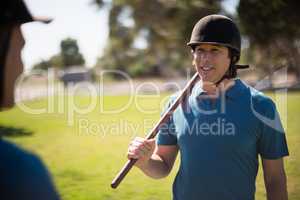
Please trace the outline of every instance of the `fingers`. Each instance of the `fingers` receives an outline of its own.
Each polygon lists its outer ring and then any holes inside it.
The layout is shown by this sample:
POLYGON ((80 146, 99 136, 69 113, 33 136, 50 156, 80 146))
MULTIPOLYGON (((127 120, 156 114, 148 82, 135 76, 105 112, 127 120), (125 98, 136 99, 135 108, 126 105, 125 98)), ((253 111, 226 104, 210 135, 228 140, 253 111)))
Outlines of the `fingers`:
POLYGON ((138 137, 134 139, 130 144, 131 147, 137 147, 142 146, 147 149, 150 150, 151 150, 151 146, 149 142, 145 139, 143 138, 138 137))
POLYGON ((146 139, 138 137, 136 137, 130 144, 128 149, 127 156, 130 160, 131 158, 138 159, 145 158, 150 158, 154 150, 155 146, 155 139, 146 140, 146 139))

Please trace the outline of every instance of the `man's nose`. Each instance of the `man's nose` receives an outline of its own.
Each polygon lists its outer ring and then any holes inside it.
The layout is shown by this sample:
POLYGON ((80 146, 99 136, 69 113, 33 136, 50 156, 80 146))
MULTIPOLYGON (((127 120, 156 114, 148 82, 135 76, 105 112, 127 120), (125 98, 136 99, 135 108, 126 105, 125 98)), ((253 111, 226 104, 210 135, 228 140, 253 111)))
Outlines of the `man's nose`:
POLYGON ((200 60, 201 64, 207 64, 209 61, 210 63, 210 61, 212 57, 210 52, 202 52, 200 56, 200 60))
POLYGON ((202 52, 200 56, 201 60, 207 60, 211 59, 211 55, 212 57, 211 52, 207 51, 203 51, 205 52, 202 52))

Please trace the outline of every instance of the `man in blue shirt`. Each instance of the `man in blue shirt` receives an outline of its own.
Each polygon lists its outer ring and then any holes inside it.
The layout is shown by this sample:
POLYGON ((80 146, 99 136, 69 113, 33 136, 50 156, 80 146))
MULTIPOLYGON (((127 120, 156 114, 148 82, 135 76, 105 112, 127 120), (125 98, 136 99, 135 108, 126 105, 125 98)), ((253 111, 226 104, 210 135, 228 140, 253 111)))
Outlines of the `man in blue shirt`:
MULTIPOLYGON (((57 193, 47 169, 38 157, 2 139, 1 135, 6 133, 1 130, 0 133, 0 200, 58 200, 59 196, 57 193)), ((6 109, 12 107, 14 104, 14 84, 17 78, 23 72, 23 66, 21 58, 21 51, 25 43, 21 29, 21 25, 25 23, 38 20, 38 21, 49 22, 46 18, 45 20, 33 18, 22 0, 14 0, 4 1, 6 0, 0 2, 0 109, 6 109)))
MULTIPOLYGON (((202 80, 194 86, 190 96, 173 112, 168 123, 161 126, 156 145, 154 140, 146 140, 142 138, 137 138, 131 142, 128 151, 128 158, 135 158, 139 160, 134 164, 147 175, 153 178, 161 178, 169 175, 179 150, 180 154, 180 167, 173 185, 173 200, 218 200, 222 199, 231 200, 255 200, 255 182, 258 169, 258 154, 262 159, 264 177, 268 200, 287 200, 286 178, 284 168, 283 157, 288 155, 288 150, 285 135, 275 105, 270 98, 249 86, 236 77, 236 69, 244 67, 236 64, 240 57, 241 41, 239 30, 231 19, 220 15, 210 15, 201 19, 195 26, 188 46, 192 48, 193 64, 202 80)), ((176 97, 176 94, 170 98, 169 106, 176 97)))

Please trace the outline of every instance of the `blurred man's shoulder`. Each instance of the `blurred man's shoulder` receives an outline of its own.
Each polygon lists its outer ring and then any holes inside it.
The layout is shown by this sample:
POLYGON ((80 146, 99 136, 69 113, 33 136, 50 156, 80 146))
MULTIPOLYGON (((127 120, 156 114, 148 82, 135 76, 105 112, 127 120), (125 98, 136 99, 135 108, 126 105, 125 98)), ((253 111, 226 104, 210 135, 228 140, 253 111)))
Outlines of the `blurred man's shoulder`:
POLYGON ((1 160, 4 159, 8 161, 13 161, 14 159, 17 163, 17 161, 25 156, 25 157, 29 157, 33 156, 33 155, 17 146, 9 142, 2 139, 0 139, 0 158, 1 160))
POLYGON ((42 162, 39 157, 11 143, 4 140, 0 139, 0 186, 1 184, 0 193, 0 200, 3 197, 9 197, 9 199, 14 199, 18 198, 24 194, 23 199, 37 199, 41 197, 48 197, 44 199, 59 199, 54 187, 53 186, 52 181, 46 168, 42 162))

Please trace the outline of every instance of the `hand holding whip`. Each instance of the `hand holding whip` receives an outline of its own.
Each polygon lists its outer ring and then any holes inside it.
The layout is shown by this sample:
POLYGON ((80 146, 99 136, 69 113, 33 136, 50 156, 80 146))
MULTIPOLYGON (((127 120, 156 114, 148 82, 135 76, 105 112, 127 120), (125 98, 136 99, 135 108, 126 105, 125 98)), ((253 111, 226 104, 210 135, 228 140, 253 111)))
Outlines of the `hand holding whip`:
MULTIPOLYGON (((147 140, 150 139, 154 138, 157 134, 161 125, 165 123, 166 123, 170 116, 186 96, 190 94, 191 90, 197 81, 199 77, 197 71, 192 78, 187 84, 180 94, 173 103, 163 115, 154 127, 146 137, 147 140)), ((117 188, 118 186, 125 177, 127 174, 137 161, 137 159, 131 159, 126 162, 126 163, 114 179, 111 184, 112 189, 113 188, 117 188)))

